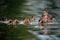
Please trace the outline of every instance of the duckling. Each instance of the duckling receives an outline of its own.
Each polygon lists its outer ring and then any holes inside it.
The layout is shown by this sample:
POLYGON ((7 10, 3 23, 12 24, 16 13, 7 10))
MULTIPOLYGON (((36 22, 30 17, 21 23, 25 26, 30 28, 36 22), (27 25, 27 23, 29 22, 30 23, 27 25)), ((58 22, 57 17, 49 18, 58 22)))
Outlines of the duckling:
POLYGON ((19 23, 19 22, 16 18, 13 22, 13 24, 16 28, 16 25, 20 24, 19 23))
POLYGON ((9 19, 8 21, 8 25, 11 25, 13 21, 14 20, 9 19))

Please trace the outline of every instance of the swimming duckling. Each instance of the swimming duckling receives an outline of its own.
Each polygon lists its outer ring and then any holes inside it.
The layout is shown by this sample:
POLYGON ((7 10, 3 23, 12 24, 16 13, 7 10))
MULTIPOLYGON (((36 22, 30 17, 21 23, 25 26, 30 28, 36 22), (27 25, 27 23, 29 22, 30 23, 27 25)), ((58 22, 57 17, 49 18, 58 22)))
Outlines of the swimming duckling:
POLYGON ((31 22, 35 21, 35 16, 32 16, 31 18, 31 22))
POLYGON ((16 18, 13 22, 13 26, 17 27, 15 26, 19 24, 19 22, 16 18))
POLYGON ((8 25, 11 25, 13 22, 13 20, 11 19, 8 20, 8 25))

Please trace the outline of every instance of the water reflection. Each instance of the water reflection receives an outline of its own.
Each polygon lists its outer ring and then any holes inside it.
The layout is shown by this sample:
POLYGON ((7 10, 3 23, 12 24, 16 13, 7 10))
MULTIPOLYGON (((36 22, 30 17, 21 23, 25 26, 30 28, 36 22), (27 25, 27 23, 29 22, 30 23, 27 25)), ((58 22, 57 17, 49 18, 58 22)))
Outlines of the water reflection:
MULTIPOLYGON (((32 12, 35 13, 35 12, 32 11, 37 11, 36 13, 36 16, 37 17, 36 20, 35 20, 36 22, 34 22, 32 23, 33 25, 38 24, 38 21, 40 18, 41 17, 41 13, 39 13, 39 11, 45 10, 43 9, 52 8, 51 6, 48 5, 52 5, 52 2, 50 0, 27 0, 29 3, 31 3, 31 6, 28 7, 28 9, 31 9, 32 12), (38 10, 38 11, 37 10, 38 10)), ((49 36, 49 35, 41 35, 41 34, 39 34, 39 31, 37 32, 31 30, 31 32, 36 35, 37 38, 37 40, 59 40, 59 38, 58 37, 56 37, 57 34, 56 35, 52 35, 52 33, 49 34, 53 36, 49 36), (34 33, 37 33, 37 34, 34 33)), ((59 28, 57 28, 58 26, 57 24, 60 24, 56 21, 57 22, 49 23, 49 24, 52 24, 50 26, 53 26, 53 28, 52 29, 54 30, 55 28, 57 31, 59 28), (56 27, 56 28, 55 27, 56 27)), ((42 27, 36 25, 36 26, 32 26, 32 28, 36 28, 36 29, 42 28, 42 27)), ((49 11, 55 12, 55 13, 60 13, 60 12, 56 11, 54 9, 49 11)), ((55 0, 58 5, 57 6, 59 5, 59 0, 55 0)), ((54 32, 55 33, 56 31, 54 32)), ((59 10, 60 11, 60 10, 59 10)), ((57 17, 56 17, 57 18, 57 17)), ((48 27, 49 28, 49 27, 48 27)), ((51 28, 51 27, 50 27, 51 28)), ((51 30, 52 31, 52 30, 51 30)))

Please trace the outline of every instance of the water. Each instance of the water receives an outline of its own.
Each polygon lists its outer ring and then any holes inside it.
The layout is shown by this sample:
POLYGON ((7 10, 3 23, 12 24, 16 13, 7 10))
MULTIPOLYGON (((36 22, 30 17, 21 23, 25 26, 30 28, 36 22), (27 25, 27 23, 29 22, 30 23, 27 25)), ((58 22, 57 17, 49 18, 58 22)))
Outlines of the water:
MULTIPOLYGON (((30 9, 30 11, 32 11, 33 14, 36 14, 36 19, 35 22, 30 23, 32 24, 31 28, 35 28, 35 29, 42 29, 43 30, 33 31, 33 30, 26 30, 36 36, 37 40, 60 40, 60 38, 57 37, 57 35, 60 35, 60 27, 59 26, 60 23, 57 22, 57 19, 56 22, 53 22, 53 23, 48 23, 49 25, 47 26, 48 30, 44 30, 42 28, 44 28, 44 26, 38 26, 38 21, 40 18, 42 14, 42 10, 46 9, 46 8, 51 8, 51 6, 47 6, 53 4, 49 1, 48 0, 27 0, 28 1, 28 3, 32 3, 29 6, 28 5, 26 5, 27 8, 30 9), (47 31, 48 33, 47 35, 41 34, 39 34, 44 32, 47 31), (40 14, 39 12, 41 12, 40 14)), ((58 13, 59 16, 60 16, 59 14, 60 12, 57 11, 60 11, 60 9, 58 10, 56 9, 55 10, 53 9, 53 10, 51 10, 52 12, 58 13)), ((20 23, 19 24, 23 24, 23 21, 20 21, 20 23)), ((58 20, 60 20, 58 17, 58 16, 56 18, 58 18, 58 20)), ((25 10, 25 11, 29 11, 29 10, 25 10)), ((7 23, 6 21, 4 23, 7 23)), ((57 2, 57 4, 59 3, 57 2)), ((59 6, 58 6, 59 7, 59 6)), ((3 22, 2 22, 3 23, 3 22)))
MULTIPOLYGON (((39 34, 39 32, 44 31, 44 30, 41 30, 37 32, 36 31, 29 30, 30 33, 32 33, 33 35, 36 35, 37 38, 37 40, 60 40, 57 36, 58 34, 60 34, 60 32, 58 32, 60 28, 59 25, 58 25, 60 22, 59 23, 57 21, 52 23, 48 23, 50 25, 48 26, 48 30, 47 31, 49 32, 48 35, 39 34), (51 32, 52 30, 53 32, 51 32), (57 31, 57 34, 56 34, 57 31), (49 31, 49 30, 51 30, 49 31), (51 33, 50 33, 51 32, 51 33), (54 34, 54 35, 53 35, 54 34)), ((33 22, 33 24, 37 24, 38 21, 40 19, 42 13, 38 13, 47 8, 53 8, 50 6, 48 6, 52 4, 53 3, 47 0, 28 0, 28 2, 31 2, 32 4, 31 4, 32 6, 29 6, 29 8, 28 9, 31 9, 32 12, 33 12, 33 14, 36 13, 36 20, 35 20, 36 22, 33 22)), ((55 9, 51 10, 51 12, 58 13, 57 15, 58 15, 56 18, 57 18, 59 21, 60 19, 58 18, 60 15, 59 14, 60 13, 60 9, 59 10, 55 10, 55 9)), ((55 0, 57 5, 56 6, 60 7, 59 5, 60 5, 60 0, 55 0)), ((39 29, 40 27, 36 25, 36 26, 35 25, 34 26, 32 26, 32 28, 36 28, 36 29, 39 29)), ((27 7, 27 5, 26 6, 27 7)), ((43 27, 44 28, 44 27, 43 27)), ((45 30, 46 31, 46 30, 45 30)))

